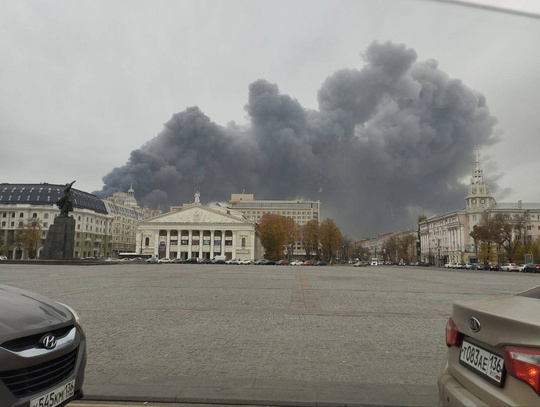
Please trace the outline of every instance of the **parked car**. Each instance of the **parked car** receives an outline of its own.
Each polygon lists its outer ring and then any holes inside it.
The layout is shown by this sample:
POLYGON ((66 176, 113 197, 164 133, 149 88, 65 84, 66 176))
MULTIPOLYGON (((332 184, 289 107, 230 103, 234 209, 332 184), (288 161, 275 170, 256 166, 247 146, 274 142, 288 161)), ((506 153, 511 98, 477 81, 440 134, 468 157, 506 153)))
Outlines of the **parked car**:
POLYGON ((290 265, 293 266, 297 266, 302 265, 303 262, 300 260, 294 260, 290 262, 290 265))
POLYGON ((520 272, 520 268, 518 264, 514 263, 506 263, 500 266, 500 268, 501 271, 520 272))
MULTIPOLYGON (((501 266, 498 264, 493 264, 489 265, 487 269, 491 271, 499 271, 501 270, 501 266)), ((484 270, 486 270, 486 267, 484 267, 484 270)))
POLYGON ((248 259, 239 259, 238 262, 239 265, 247 265, 251 264, 251 261, 248 259))
POLYGON ((522 272, 533 273, 535 272, 535 264, 529 263, 524 265, 523 266, 521 270, 522 272))
POLYGON ((315 261, 313 260, 307 260, 302 263, 302 266, 313 266, 315 265, 315 261))
POLYGON ((36 293, 5 285, 0 285, 0 348, 0 405, 12 407, 41 406, 63 406, 72 400, 83 398, 84 372, 87 358, 86 347, 86 338, 77 313, 67 305, 54 301, 36 293))
POLYGON ((158 263, 171 263, 171 259, 169 258, 162 258, 158 260, 158 263))
POLYGON ((355 263, 354 262, 354 267, 367 267, 367 265, 368 265, 366 261, 359 261, 355 263))
POLYGON ((0 261, 3 260, 8 260, 6 256, 4 255, 0 255, 0 261))
POLYGON ((184 264, 198 264, 198 262, 199 262, 197 257, 193 257, 189 258, 183 261, 184 264))
POLYGON ((172 263, 178 264, 182 264, 184 262, 183 259, 179 258, 176 258, 172 260, 172 263))
POLYGON ((152 257, 146 260, 147 263, 151 263, 158 264, 159 259, 156 257, 152 257))
POLYGON ((328 263, 325 261, 317 261, 315 264, 315 266, 326 266, 328 263))
POLYGON ((492 297, 485 299, 460 302, 454 303, 452 315, 446 326, 447 362, 438 380, 439 394, 439 406, 481 406, 494 405, 536 406, 540 405, 540 320, 540 285, 527 291, 514 295, 492 297))
POLYGON ((283 259, 278 261, 277 260, 276 265, 282 266, 289 265, 289 261, 287 259, 283 259))

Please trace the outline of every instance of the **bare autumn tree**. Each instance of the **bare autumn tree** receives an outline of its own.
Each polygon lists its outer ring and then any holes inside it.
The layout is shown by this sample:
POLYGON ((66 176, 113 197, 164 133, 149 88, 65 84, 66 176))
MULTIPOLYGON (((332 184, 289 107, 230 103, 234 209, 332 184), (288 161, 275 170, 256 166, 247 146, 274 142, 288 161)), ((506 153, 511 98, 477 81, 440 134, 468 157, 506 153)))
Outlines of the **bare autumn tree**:
POLYGON ((322 248, 322 252, 323 256, 326 260, 331 261, 336 255, 340 247, 342 240, 342 234, 340 230, 332 219, 327 219, 320 223, 320 243, 322 248))
POLYGON ((485 215, 481 222, 473 227, 473 231, 469 235, 474 239, 475 245, 482 242, 481 249, 481 254, 484 258, 485 263, 491 258, 492 250, 495 246, 500 253, 503 249, 506 256, 511 263, 515 256, 523 245, 525 239, 527 220, 525 215, 497 214, 491 217, 485 215))
POLYGON ((496 238, 496 243, 503 248, 510 263, 513 262, 519 247, 523 245, 525 237, 527 220, 525 214, 508 215, 496 214, 492 220, 492 228, 494 231, 496 238))
POLYGON ((400 261, 403 259, 407 261, 411 261, 415 248, 415 244, 416 240, 413 233, 409 233, 401 236, 397 239, 397 256, 396 261, 400 261))
POLYGON ((300 240, 301 236, 300 230, 297 224, 290 218, 276 214, 266 214, 262 216, 259 226, 262 246, 265 248, 265 252, 266 258, 277 259, 283 258, 284 254, 284 247, 300 240))
POLYGON ((302 227, 302 242, 306 255, 308 259, 312 257, 312 254, 315 254, 318 258, 320 235, 319 222, 316 220, 310 220, 302 227))
POLYGON ((342 244, 343 254, 342 259, 346 260, 350 259, 354 251, 354 240, 352 237, 348 236, 343 236, 342 240, 342 244))
POLYGON ((33 218, 27 220, 25 225, 21 228, 17 229, 16 234, 16 239, 22 246, 27 258, 33 259, 37 257, 37 250, 41 243, 41 221, 37 218, 33 218))

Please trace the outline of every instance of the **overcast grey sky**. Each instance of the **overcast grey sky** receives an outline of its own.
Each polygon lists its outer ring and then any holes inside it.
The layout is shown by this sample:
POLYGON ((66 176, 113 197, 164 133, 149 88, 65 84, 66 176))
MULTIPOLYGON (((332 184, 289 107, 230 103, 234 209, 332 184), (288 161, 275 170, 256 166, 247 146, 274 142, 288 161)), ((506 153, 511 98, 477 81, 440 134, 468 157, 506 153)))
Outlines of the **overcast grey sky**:
MULTIPOLYGON (((103 189, 102 177, 127 163, 131 153, 158 135, 174 114, 196 105, 214 123, 224 126, 233 121, 240 125, 250 125, 246 109, 249 85, 261 78, 278 86, 280 93, 297 100, 304 109, 319 109, 317 94, 325 80, 341 69, 363 69, 362 56, 373 42, 402 44, 416 52, 418 62, 435 59, 440 70, 485 97, 490 112, 497 120, 494 133, 500 141, 480 149, 482 164, 491 177, 498 177, 497 201, 540 202, 539 174, 540 128, 540 18, 427 0, 340 0, 174 1, 154 0, 92 1, 2 0, 0 6, 0 182, 23 183, 45 182, 61 184, 76 179, 75 188, 90 192, 103 189)), ((522 3, 527 11, 540 14, 538 2, 530 0, 522 3)), ((464 163, 466 176, 473 169, 471 163, 464 163)), ((500 1, 497 5, 519 3, 500 1)))

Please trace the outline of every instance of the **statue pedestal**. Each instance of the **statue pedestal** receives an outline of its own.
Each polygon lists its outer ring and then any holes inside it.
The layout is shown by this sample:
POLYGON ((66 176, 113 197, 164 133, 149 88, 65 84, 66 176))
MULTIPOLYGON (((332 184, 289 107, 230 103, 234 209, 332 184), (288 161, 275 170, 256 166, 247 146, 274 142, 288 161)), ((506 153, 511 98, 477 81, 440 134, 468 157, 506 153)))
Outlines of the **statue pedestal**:
POLYGON ((56 217, 53 224, 50 227, 47 236, 40 258, 52 260, 64 260, 73 259, 75 230, 75 220, 71 217, 56 217))

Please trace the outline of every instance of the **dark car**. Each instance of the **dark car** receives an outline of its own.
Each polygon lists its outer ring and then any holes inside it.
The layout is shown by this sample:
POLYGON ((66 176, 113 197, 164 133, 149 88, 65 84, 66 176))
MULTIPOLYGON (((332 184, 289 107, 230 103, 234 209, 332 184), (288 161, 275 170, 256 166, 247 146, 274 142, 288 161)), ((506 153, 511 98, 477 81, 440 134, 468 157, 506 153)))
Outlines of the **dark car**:
POLYGON ((315 264, 315 266, 326 266, 328 263, 325 261, 317 261, 315 264))
POLYGON ((501 269, 500 265, 498 264, 492 264, 489 266, 489 270, 492 271, 500 271, 501 269))
POLYGON ((524 265, 521 271, 524 272, 530 273, 534 273, 535 271, 535 264, 533 264, 529 263, 524 265))
POLYGON ((86 339, 77 314, 69 307, 35 293, 10 286, 0 284, 0 406, 5 407, 31 407, 35 406, 60 407, 73 400, 82 398, 83 394, 82 389, 87 356, 86 351, 86 339))
POLYGON ((192 258, 189 258, 183 261, 184 264, 198 264, 198 258, 194 257, 190 257, 192 258))

